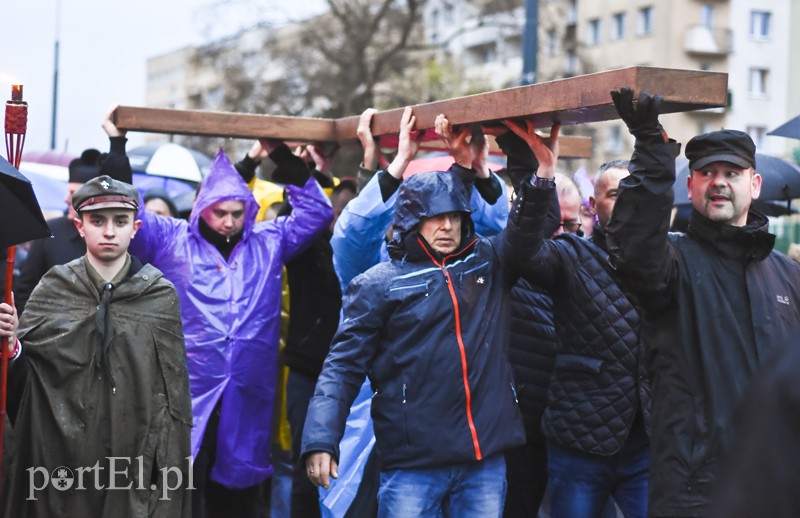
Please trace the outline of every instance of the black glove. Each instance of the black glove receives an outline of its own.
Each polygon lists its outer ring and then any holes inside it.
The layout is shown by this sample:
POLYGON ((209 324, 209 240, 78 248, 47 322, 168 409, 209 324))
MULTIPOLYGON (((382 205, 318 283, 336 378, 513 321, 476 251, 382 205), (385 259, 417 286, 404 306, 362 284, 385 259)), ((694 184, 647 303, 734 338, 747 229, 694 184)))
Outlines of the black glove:
POLYGON ((663 142, 667 141, 666 134, 658 119, 663 98, 658 95, 652 96, 646 92, 641 93, 635 105, 633 101, 633 91, 627 87, 623 87, 618 90, 612 90, 610 94, 620 118, 625 122, 631 134, 638 140, 658 140, 663 142))
POLYGON ((307 164, 299 157, 293 154, 285 144, 281 144, 271 151, 269 156, 276 165, 276 169, 272 172, 272 181, 286 185, 289 184, 298 186, 302 186, 308 181, 310 174, 307 164))
POLYGON ((530 177, 539 167, 539 163, 535 155, 526 142, 510 130, 496 138, 496 142, 503 152, 507 157, 507 170, 513 186, 516 191, 521 183, 530 177))
POLYGON ((107 175, 116 180, 131 184, 133 183, 132 178, 132 170, 129 159, 126 152, 126 146, 127 138, 123 136, 117 137, 109 137, 110 146, 110 150, 107 154, 103 154, 98 157, 98 162, 100 166, 99 175, 107 175))
POLYGON ((245 182, 249 184, 255 176, 257 166, 260 164, 260 160, 255 160, 246 154, 243 159, 235 163, 234 166, 237 171, 245 182))

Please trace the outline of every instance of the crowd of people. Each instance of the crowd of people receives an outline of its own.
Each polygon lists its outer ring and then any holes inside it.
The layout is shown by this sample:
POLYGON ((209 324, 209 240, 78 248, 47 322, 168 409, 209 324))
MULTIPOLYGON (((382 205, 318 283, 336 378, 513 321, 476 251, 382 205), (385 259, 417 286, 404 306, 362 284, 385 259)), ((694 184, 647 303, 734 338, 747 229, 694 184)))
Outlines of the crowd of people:
POLYGON ((744 132, 723 129, 694 137, 686 145, 692 213, 686 232, 669 232, 678 145, 659 123, 661 97, 621 88, 609 94, 635 141, 631 159, 601 165, 589 194, 558 169, 558 123, 542 138, 529 121, 512 121, 476 128, 455 127, 441 114, 433 128, 454 161, 447 171, 405 175, 421 146, 412 108, 406 108, 399 124, 397 153, 381 169, 370 125, 374 109, 363 112, 357 129, 365 160, 351 178, 336 178, 324 149, 311 145, 293 151, 280 141, 262 138, 235 164, 220 150, 199 187, 189 219, 181 219, 167 193, 134 188, 124 132, 106 117, 109 153, 87 150, 69 166, 68 211, 49 223, 55 238, 34 242, 14 287, 14 304, 0 304, 0 337, 8 338, 10 427, 4 455, 0 515, 8 517, 94 516, 219 517, 313 516, 402 517, 637 517, 797 515, 800 503, 791 488, 800 406, 784 359, 794 362, 800 327, 800 266, 774 250, 767 218, 750 207, 762 188, 752 139, 744 132), (498 174, 488 168, 488 135, 493 136, 508 162, 498 174), (271 183, 256 177, 257 166, 267 158, 275 165, 271 183), (773 432, 767 440, 748 420, 748 411, 773 432))

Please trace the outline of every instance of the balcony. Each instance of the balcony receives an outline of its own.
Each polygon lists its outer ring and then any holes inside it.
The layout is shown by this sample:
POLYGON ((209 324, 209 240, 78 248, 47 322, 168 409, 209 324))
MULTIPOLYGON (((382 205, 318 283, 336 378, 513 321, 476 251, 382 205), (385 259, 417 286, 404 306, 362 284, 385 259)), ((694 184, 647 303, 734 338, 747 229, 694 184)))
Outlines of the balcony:
POLYGON ((684 46, 684 50, 691 55, 711 57, 723 57, 732 53, 732 31, 729 29, 712 29, 702 25, 697 25, 689 28, 685 36, 684 46))

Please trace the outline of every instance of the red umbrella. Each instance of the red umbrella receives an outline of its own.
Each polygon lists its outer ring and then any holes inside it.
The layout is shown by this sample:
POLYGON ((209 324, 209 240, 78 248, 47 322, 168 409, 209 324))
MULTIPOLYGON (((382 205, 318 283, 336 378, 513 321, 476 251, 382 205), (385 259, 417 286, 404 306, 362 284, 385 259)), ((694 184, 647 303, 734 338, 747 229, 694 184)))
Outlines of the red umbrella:
MULTIPOLYGON (((405 179, 414 174, 425 172, 442 171, 447 171, 454 162, 453 156, 448 155, 433 156, 412 160, 403 175, 405 179)), ((489 155, 488 166, 491 170, 496 171, 503 168, 505 164, 497 162, 504 162, 506 157, 502 156, 489 155)))

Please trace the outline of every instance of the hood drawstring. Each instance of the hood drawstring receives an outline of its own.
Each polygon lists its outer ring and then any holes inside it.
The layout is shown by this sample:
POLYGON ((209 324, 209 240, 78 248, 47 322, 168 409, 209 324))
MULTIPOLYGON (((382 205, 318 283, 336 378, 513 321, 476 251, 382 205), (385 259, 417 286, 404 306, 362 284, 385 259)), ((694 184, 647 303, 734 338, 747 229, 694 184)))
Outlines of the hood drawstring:
POLYGON ((97 368, 102 368, 107 376, 112 388, 112 393, 116 394, 116 386, 111 367, 111 344, 113 336, 113 321, 111 317, 110 307, 112 292, 114 287, 112 283, 106 283, 101 294, 101 299, 96 316, 96 326, 98 333, 98 337, 95 350, 95 364, 97 368))

